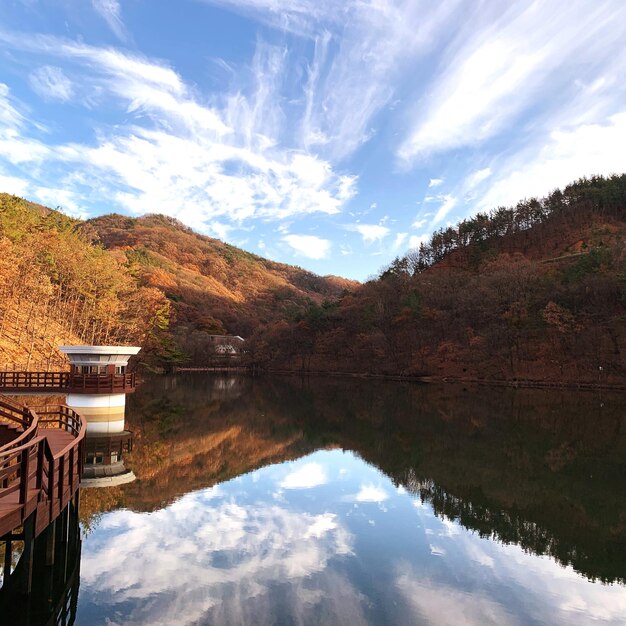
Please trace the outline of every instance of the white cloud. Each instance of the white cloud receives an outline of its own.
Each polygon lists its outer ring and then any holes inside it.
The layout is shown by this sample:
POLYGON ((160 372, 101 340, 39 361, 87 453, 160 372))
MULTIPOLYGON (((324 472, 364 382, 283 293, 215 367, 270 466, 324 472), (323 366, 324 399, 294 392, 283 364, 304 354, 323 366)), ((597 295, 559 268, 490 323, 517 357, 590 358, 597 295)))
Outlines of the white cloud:
POLYGON ((0 174, 0 191, 2 192, 20 196, 25 196, 29 187, 28 182, 20 178, 0 174))
POLYGON ((223 240, 221 241, 225 241, 229 238, 229 233, 233 228, 227 224, 222 223, 217 221, 213 221, 208 224, 208 230, 215 234, 217 238, 223 240))
POLYGON ((626 111, 612 116, 604 123, 584 124, 570 129, 553 131, 542 145, 533 144, 500 163, 498 171, 485 194, 478 201, 479 208, 488 210, 498 206, 515 204, 520 198, 545 195, 557 187, 562 187, 578 177, 587 176, 597 173, 614 173, 626 171, 626 111))
POLYGON ((407 239, 408 235, 409 234, 405 232, 403 233, 397 233, 393 243, 392 249, 397 250, 404 244, 407 239))
POLYGON ((61 208, 74 217, 81 218, 86 218, 85 212, 81 209, 79 200, 75 193, 70 190, 59 188, 39 187, 33 193, 39 201, 50 206, 61 208))
MULTIPOLYGON (((280 44, 270 45, 260 38, 249 63, 210 59, 228 73, 228 81, 193 83, 167 62, 111 47, 101 47, 59 37, 0 30, 6 62, 29 66, 31 85, 42 97, 85 107, 97 121, 92 136, 71 142, 51 139, 65 136, 47 110, 35 111, 0 92, 0 167, 15 189, 66 189, 75 205, 138 214, 156 210, 175 216, 197 229, 227 239, 251 221, 288 220, 290 232, 298 232, 297 218, 308 214, 338 215, 357 193, 357 178, 350 173, 350 158, 381 130, 384 134, 370 158, 356 162, 384 166, 384 150, 388 145, 408 165, 437 153, 453 153, 423 168, 440 176, 427 180, 429 201, 438 209, 431 223, 421 213, 411 228, 434 227, 453 217, 458 198, 468 210, 470 199, 484 209, 564 184, 578 175, 623 170, 623 152, 599 128, 621 128, 618 116, 624 110, 626 57, 620 40, 626 5, 619 0, 602 0, 590 7, 587 0, 573 0, 563 8, 558 0, 531 0, 525 3, 492 2, 480 9, 469 0, 425 4, 414 0, 347 0, 339 5, 332 0, 204 0, 289 33, 267 36, 280 44), (610 148, 587 159, 583 129, 595 128, 597 143, 610 148), (50 129, 36 128, 33 121, 44 117, 52 120, 50 129), (580 145, 564 146, 569 135, 584 138, 580 145), (442 163, 454 163, 454 178, 450 168, 440 169, 442 163), (83 177, 66 177, 71 169, 83 177)), ((358 225, 364 244, 386 240, 383 255, 422 236, 399 238, 382 222, 358 225)), ((119 37, 126 37, 120 0, 92 0, 93 7, 119 37)), ((330 240, 315 249, 313 259, 330 255, 330 240)), ((280 240, 276 254, 305 242, 280 240)), ((393 231, 411 231, 399 212, 393 231)), ((389 177, 401 194, 409 183, 389 177)), ((333 246, 338 257, 350 251, 338 242, 333 246)))
MULTIPOLYGON (((81 78, 79 94, 85 104, 106 108, 109 114, 118 115, 121 123, 99 128, 91 143, 72 143, 49 146, 25 133, 25 119, 9 101, 6 85, 0 92, 0 123, 12 129, 9 134, 0 127, 0 152, 11 157, 11 164, 31 165, 36 161, 46 165, 40 169, 25 168, 36 187, 51 188, 59 178, 59 170, 79 166, 83 177, 80 183, 68 179, 68 191, 85 199, 85 188, 93 185, 99 198, 107 197, 120 207, 136 214, 157 211, 176 217, 200 231, 216 232, 211 225, 219 224, 223 235, 226 219, 239 225, 249 219, 283 219, 317 212, 337 214, 356 192, 356 177, 335 172, 327 160, 280 144, 280 99, 275 90, 283 71, 281 50, 260 43, 251 69, 255 74, 254 88, 246 94, 238 90, 223 99, 221 107, 204 101, 172 68, 146 58, 51 37, 34 36, 26 38, 0 32, 0 41, 31 53, 63 57, 81 78)), ((327 255, 331 246, 327 240, 291 238, 288 243, 316 259, 327 255)))
POLYGON ((312 235, 302 235, 290 234, 282 238, 292 249, 306 257, 317 260, 322 259, 327 257, 331 248, 331 241, 312 235))
POLYGON ((6 132, 10 130, 14 133, 25 124, 25 119, 21 112, 18 111, 14 102, 11 97, 9 88, 5 83, 0 83, 0 130, 6 132))
POLYGON ((519 4, 495 3, 484 10, 467 6, 472 15, 458 33, 457 40, 445 60, 446 64, 437 74, 415 114, 411 133, 398 149, 398 156, 407 163, 416 158, 480 142, 510 128, 512 121, 524 111, 536 105, 537 99, 550 106, 546 93, 552 96, 552 106, 559 107, 561 92, 571 87, 582 71, 597 75, 614 55, 614 46, 623 36, 622 24, 626 18, 626 5, 619 0, 610 0, 590 6, 585 0, 573 0, 565 5, 558 0, 535 0, 534 2, 519 4), (580 20, 580 14, 585 14, 585 20, 580 20))
POLYGON ((445 556, 444 562, 459 572, 458 563, 464 563, 463 574, 452 584, 432 577, 432 561, 419 559, 397 563, 397 586, 418 619, 405 621, 421 621, 446 625, 523 624, 534 621, 562 626, 581 623, 593 623, 622 624, 626 608, 626 591, 622 585, 593 583, 569 566, 564 566, 548 556, 539 556, 515 544, 504 544, 489 538, 480 537, 474 532, 463 527, 458 521, 436 516, 430 503, 413 500, 416 514, 424 534, 422 539, 433 557, 445 556), (506 602, 502 604, 500 590, 506 590, 506 602), (472 594, 466 594, 467 585, 472 582, 472 594))
POLYGON ((324 467, 318 463, 312 462, 300 466, 300 467, 286 476, 280 483, 281 488, 286 489, 306 489, 322 485, 327 483, 328 478, 324 467))
POLYGON ((410 249, 414 249, 418 248, 422 243, 426 243, 430 240, 431 234, 423 234, 421 235, 412 235, 409 239, 409 245, 410 249))
POLYGON ((424 11, 422 5, 411 0, 378 0, 371 2, 348 0, 339 5, 332 0, 203 0, 209 4, 221 6, 261 21, 273 27, 310 38, 315 46, 312 62, 307 68, 307 81, 304 98, 306 112, 302 119, 301 132, 303 145, 335 159, 345 158, 370 139, 376 131, 373 121, 378 113, 391 102, 402 70, 410 61, 421 57, 437 43, 438 37, 454 14, 459 1, 441 3, 431 11, 424 11))
POLYGON ((346 10, 342 11, 333 10, 332 0, 204 0, 205 3, 224 7, 261 20, 270 26, 298 34, 310 36, 316 23, 323 22, 339 22, 346 10))
POLYGON ((61 68, 47 65, 45 65, 32 72, 29 76, 29 82, 34 91, 47 100, 54 100, 67 101, 71 99, 73 94, 73 88, 71 80, 65 74, 61 68))
POLYGON ((365 243, 370 243, 381 240, 387 236, 390 232, 389 228, 381 225, 367 224, 356 224, 349 227, 350 229, 359 233, 365 243))
MULTIPOLYGON (((626 591, 622 585, 595 583, 549 557, 535 555, 514 544, 503 544, 436 515, 428 501, 422 504, 353 454, 334 450, 322 451, 288 466, 293 469, 308 464, 321 464, 336 483, 324 500, 288 492, 283 504, 272 500, 271 491, 277 477, 284 476, 284 466, 274 465, 210 489, 187 494, 163 510, 140 514, 125 509, 105 514, 98 525, 83 541, 81 567, 81 607, 114 617, 118 624, 271 623, 316 623, 322 615, 327 623, 364 624, 372 603, 384 595, 388 622, 460 625, 548 623, 557 626, 596 622, 621 624, 626 613, 626 591), (380 566, 381 554, 361 539, 389 539, 388 524, 381 524, 387 491, 395 506, 389 508, 396 533, 384 552, 385 571, 364 586, 360 572, 380 566), (373 481, 360 483, 361 498, 339 496, 359 476, 373 481), (350 515, 361 518, 353 526, 360 536, 353 536, 348 529, 350 515), (378 506, 358 506, 357 502, 378 502, 378 506), (363 534, 362 523, 375 526, 363 534), (338 478, 348 466, 348 479, 338 478)), ((414 489, 420 481, 410 480, 414 489)))
POLYGON ((383 488, 370 484, 362 485, 359 491, 354 498, 358 502, 362 502, 381 503, 389 498, 389 496, 383 488))
POLYGON ((128 37, 127 33, 121 18, 121 9, 119 0, 92 0, 92 5, 94 9, 106 22, 113 32, 120 40, 125 41, 128 37))
POLYGON ((450 195, 446 195, 442 197, 443 202, 435 214, 430 223, 431 226, 434 226, 441 222, 456 205, 457 201, 456 197, 450 195))
MULTIPOLYGON (((107 515, 96 532, 83 545, 81 564, 82 593, 85 600, 106 607, 108 614, 115 615, 116 623, 164 625, 168 624, 223 623, 243 623, 244 609, 253 606, 254 599, 269 596, 277 584, 289 580, 289 602, 306 591, 304 581, 327 570, 329 560, 339 555, 349 555, 352 551, 352 537, 332 513, 314 514, 289 510, 271 503, 241 504, 209 493, 209 505, 202 491, 185 496, 167 508, 148 515, 119 510, 107 515)), ((350 584, 327 572, 337 586, 326 589, 326 579, 318 577, 327 598, 338 592, 350 595, 356 593, 345 586, 350 584)), ((272 623, 276 622, 275 606, 263 601, 262 614, 255 614, 255 622, 272 623)))
MULTIPOLYGON (((491 569, 495 569, 495 561, 493 557, 488 555, 486 551, 480 542, 467 542, 466 550, 469 558, 474 561, 483 566, 491 569)), ((456 533, 459 533, 458 525, 454 525, 456 529, 456 533)))
POLYGON ((443 626, 462 626, 507 624, 514 626, 520 622, 500 604, 485 594, 476 592, 470 594, 458 589, 440 584, 436 584, 426 579, 421 579, 412 572, 409 567, 405 565, 396 581, 397 588, 407 603, 425 623, 439 624, 443 626))
POLYGON ((492 172, 491 168, 487 167, 482 169, 472 172, 465 180, 464 184, 467 191, 471 190, 477 186, 486 179, 491 176, 492 172))
POLYGON ((337 516, 331 513, 326 513, 317 516, 314 522, 308 528, 304 536, 306 538, 321 538, 329 532, 338 529, 337 516))

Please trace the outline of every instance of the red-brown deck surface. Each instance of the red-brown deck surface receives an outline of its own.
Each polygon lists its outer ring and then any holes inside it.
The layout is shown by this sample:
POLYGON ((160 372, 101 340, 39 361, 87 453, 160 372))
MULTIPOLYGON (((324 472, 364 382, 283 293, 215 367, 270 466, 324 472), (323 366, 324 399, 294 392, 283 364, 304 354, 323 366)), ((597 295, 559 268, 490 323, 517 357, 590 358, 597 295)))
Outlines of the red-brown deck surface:
MULTIPOLYGON (((56 419, 34 422, 37 426, 37 434, 30 442, 21 446, 22 452, 9 458, 12 453, 7 444, 0 448, 0 465, 3 470, 4 479, 0 486, 0 537, 15 530, 36 510, 35 527, 35 536, 54 520, 69 502, 78 488, 82 463, 82 443, 84 436, 85 426, 80 417, 66 407, 61 407, 58 412, 47 414, 46 418, 56 415, 56 419)), ((13 431, 17 438, 22 430, 10 429, 4 422, 0 429, 13 431)))

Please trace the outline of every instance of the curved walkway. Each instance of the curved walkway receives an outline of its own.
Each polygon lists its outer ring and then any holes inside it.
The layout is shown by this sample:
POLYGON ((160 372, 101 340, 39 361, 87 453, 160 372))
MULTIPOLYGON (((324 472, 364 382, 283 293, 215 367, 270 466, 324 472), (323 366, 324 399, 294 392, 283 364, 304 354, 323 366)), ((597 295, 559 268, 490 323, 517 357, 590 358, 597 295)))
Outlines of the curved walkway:
POLYGON ((0 398, 0 538, 12 533, 34 514, 34 536, 39 535, 63 510, 78 490, 83 461, 83 445, 86 429, 86 422, 78 413, 66 406, 50 406, 36 412, 30 408, 17 405, 5 398, 0 398))

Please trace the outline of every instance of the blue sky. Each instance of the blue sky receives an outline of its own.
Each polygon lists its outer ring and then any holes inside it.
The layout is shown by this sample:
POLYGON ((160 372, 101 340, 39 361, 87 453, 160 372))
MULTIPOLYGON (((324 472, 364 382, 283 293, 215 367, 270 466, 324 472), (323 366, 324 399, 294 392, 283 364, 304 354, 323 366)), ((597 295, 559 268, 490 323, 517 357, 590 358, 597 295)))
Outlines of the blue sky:
POLYGON ((330 273, 363 279, 428 236, 435 229, 473 213, 533 195, 541 195, 580 176, 626 171, 626 51, 624 40, 626 4, 623 0, 462 1, 338 0, 3 0, 0 4, 0 189, 85 217, 113 211, 136 215, 154 211, 171 215, 198 230, 273 259, 297 264, 322 274, 330 273))

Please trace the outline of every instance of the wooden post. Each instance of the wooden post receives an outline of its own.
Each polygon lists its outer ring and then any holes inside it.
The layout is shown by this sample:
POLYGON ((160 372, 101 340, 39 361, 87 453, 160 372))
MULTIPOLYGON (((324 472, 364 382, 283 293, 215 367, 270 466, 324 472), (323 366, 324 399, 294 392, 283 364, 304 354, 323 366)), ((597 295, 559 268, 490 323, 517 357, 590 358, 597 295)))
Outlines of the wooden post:
POLYGON ((56 529, 56 519, 45 529, 46 537, 45 566, 53 566, 55 559, 56 529))
POLYGON ((45 448, 43 440, 38 443, 37 462, 37 466, 36 489, 41 490, 43 482, 44 455, 45 448))
POLYGON ((64 488, 65 459, 65 455, 59 457, 58 485, 58 498, 61 503, 60 506, 62 506, 62 500, 64 488))
POLYGON ((5 542, 4 568, 3 581, 3 586, 7 586, 6 585, 11 574, 12 560, 12 543, 11 539, 7 539, 5 542))
POLYGON ((54 496, 55 476, 56 467, 55 466, 55 461, 54 456, 50 455, 48 471, 48 493, 47 493, 49 500, 49 519, 52 519, 53 515, 54 496))
POLYGON ((35 514, 33 513, 25 520, 23 525, 24 539, 24 549, 21 558, 23 561, 23 567, 21 572, 20 585, 20 592, 26 595, 30 594, 32 586, 33 557, 35 526, 35 514))
POLYGON ((30 456, 28 447, 20 452, 21 457, 20 462, 20 478, 19 501, 20 504, 25 504, 27 499, 28 492, 29 472, 29 458, 30 456))
POLYGON ((55 528, 55 533, 56 555, 55 554, 56 565, 55 569, 58 575, 62 575, 64 580, 67 567, 67 562, 68 554, 66 520, 64 515, 64 511, 61 511, 56 521, 55 528))
POLYGON ((42 597, 46 599, 45 604, 48 610, 52 609, 53 594, 55 585, 56 540, 56 521, 53 522, 44 530, 43 535, 38 538, 39 544, 39 550, 43 550, 43 562, 41 562, 41 551, 39 554, 39 559, 36 565, 35 578, 42 597))
POLYGON ((73 493, 74 489, 74 479, 75 453, 75 449, 76 448, 72 447, 69 452, 69 478, 70 492, 73 493))
POLYGON ((67 580, 67 574, 69 555, 70 522, 70 505, 69 502, 63 511, 61 519, 62 525, 62 534, 63 556, 63 580, 67 580))

